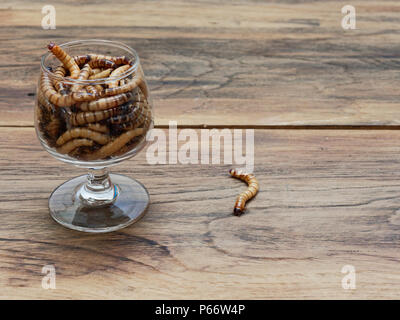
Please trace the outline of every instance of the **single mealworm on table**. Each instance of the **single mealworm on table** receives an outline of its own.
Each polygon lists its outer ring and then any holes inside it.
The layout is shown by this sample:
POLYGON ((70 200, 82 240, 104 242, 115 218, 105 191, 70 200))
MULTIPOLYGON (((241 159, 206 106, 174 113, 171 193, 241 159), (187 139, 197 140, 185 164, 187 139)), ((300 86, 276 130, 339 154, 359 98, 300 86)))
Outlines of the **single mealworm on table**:
POLYGON ((66 53, 63 49, 51 41, 47 48, 57 57, 58 61, 59 60, 63 63, 64 67, 68 69, 70 72, 70 78, 74 79, 78 78, 80 71, 80 69, 78 65, 73 58, 66 53))
POLYGON ((138 128, 123 133, 114 140, 110 142, 94 152, 88 155, 87 156, 87 160, 94 160, 107 158, 119 150, 123 147, 131 140, 136 137, 141 135, 145 132, 143 128, 138 128))
POLYGON ((255 174, 250 173, 246 173, 240 170, 232 169, 228 172, 232 175, 231 176, 239 179, 246 182, 248 184, 248 188, 246 190, 239 194, 236 200, 233 212, 234 215, 239 216, 244 213, 245 209, 246 202, 253 198, 259 190, 259 184, 257 180, 254 175, 255 174))
POLYGON ((89 147, 93 146, 94 143, 93 140, 85 139, 74 139, 57 148, 57 150, 59 153, 66 154, 70 152, 79 147, 85 146, 89 147))
POLYGON ((103 145, 107 143, 108 143, 109 139, 108 135, 104 134, 91 130, 87 128, 82 128, 78 127, 69 130, 65 132, 57 139, 56 143, 59 147, 60 146, 75 138, 84 138, 92 140, 98 143, 103 145))

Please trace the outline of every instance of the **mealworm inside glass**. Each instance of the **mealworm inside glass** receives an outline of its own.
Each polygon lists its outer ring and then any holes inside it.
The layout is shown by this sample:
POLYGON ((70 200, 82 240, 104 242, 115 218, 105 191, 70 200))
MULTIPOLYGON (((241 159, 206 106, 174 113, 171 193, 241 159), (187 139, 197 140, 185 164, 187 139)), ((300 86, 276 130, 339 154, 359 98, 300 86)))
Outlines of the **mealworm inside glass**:
POLYGON ((144 141, 146 133, 150 129, 152 122, 152 113, 143 109, 144 105, 149 106, 147 83, 139 66, 135 66, 131 58, 124 56, 117 56, 98 54, 91 52, 77 54, 71 57, 62 47, 50 42, 48 48, 55 57, 59 64, 42 71, 38 92, 36 119, 39 124, 38 129, 42 141, 59 153, 78 159, 103 160, 129 152, 144 141))

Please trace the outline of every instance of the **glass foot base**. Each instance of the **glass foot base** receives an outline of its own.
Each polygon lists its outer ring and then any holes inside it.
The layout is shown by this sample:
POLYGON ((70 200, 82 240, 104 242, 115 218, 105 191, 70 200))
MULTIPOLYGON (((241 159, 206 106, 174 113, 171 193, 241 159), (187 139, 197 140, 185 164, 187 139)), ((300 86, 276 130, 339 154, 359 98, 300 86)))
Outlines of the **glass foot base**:
POLYGON ((81 191, 88 180, 86 175, 79 176, 68 181, 59 186, 54 190, 49 199, 49 207, 52 218, 57 222, 65 227, 80 231, 94 233, 103 233, 115 231, 125 227, 137 221, 144 215, 149 204, 149 195, 145 187, 139 182, 131 178, 121 175, 109 174, 113 185, 113 192, 114 196, 111 201, 105 202, 100 201, 97 203, 93 202, 89 202, 81 196, 81 191))

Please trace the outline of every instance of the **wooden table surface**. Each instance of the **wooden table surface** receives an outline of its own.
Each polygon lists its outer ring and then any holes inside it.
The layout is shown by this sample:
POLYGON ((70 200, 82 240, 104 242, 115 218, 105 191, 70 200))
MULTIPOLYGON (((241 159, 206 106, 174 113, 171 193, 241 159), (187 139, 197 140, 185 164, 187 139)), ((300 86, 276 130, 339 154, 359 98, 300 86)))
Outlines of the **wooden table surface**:
POLYGON ((343 30, 341 9, 348 1, 277 0, 271 1, 113 1, 51 1, 57 12, 55 30, 42 30, 41 25, 43 1, 4 0, 0 4, 0 298, 189 299, 344 298, 400 298, 400 155, 400 106, 398 99, 400 57, 400 2, 372 0, 350 1, 356 9, 357 30, 343 30), (33 125, 33 108, 40 56, 49 40, 60 42, 91 38, 101 38, 125 42, 138 51, 154 99, 156 126, 164 129, 170 120, 176 120, 180 128, 255 128, 255 173, 261 185, 261 192, 248 206, 248 212, 239 218, 230 215, 236 194, 245 188, 244 184, 227 176, 230 165, 149 165, 144 152, 112 169, 136 178, 146 185, 151 196, 151 204, 147 214, 140 222, 121 231, 103 235, 89 235, 67 230, 52 221, 48 213, 47 200, 52 190, 65 180, 84 173, 81 169, 57 161, 43 150, 36 137, 33 125), (56 267, 56 290, 42 288, 42 267, 50 264, 56 267), (356 290, 345 290, 342 286, 344 265, 353 265, 356 271, 356 290))

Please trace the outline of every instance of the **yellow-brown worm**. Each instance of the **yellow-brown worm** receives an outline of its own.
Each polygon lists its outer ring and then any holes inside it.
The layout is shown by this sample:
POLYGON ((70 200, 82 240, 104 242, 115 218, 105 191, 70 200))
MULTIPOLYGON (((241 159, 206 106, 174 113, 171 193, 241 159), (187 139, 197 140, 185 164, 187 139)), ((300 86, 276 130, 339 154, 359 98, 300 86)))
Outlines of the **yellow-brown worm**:
MULTIPOLYGON (((110 77, 114 77, 119 76, 127 71, 131 66, 129 65, 122 65, 111 72, 110 77)), ((119 83, 118 79, 117 81, 109 82, 108 85, 109 88, 113 88, 118 87, 119 83)))
POLYGON ((148 91, 147 86, 145 82, 141 77, 137 77, 135 76, 134 78, 130 79, 128 83, 126 83, 123 85, 112 88, 109 88, 105 89, 103 95, 106 96, 112 96, 114 95, 123 93, 134 90, 135 88, 139 87, 146 98, 148 97, 148 91))
POLYGON ((94 131, 104 133, 108 133, 109 131, 109 129, 107 125, 96 122, 94 123, 89 123, 87 124, 87 128, 94 131))
POLYGON ((57 150, 59 153, 66 154, 79 147, 85 146, 89 147, 93 146, 94 142, 92 140, 86 139, 74 139, 57 148, 57 150))
POLYGON ((48 75, 44 72, 43 72, 41 76, 40 85, 40 90, 48 101, 57 106, 64 107, 73 105, 75 102, 71 95, 63 95, 58 92, 54 89, 53 85, 48 75))
MULTIPOLYGON (((55 88, 60 94, 65 95, 69 92, 68 91, 62 80, 53 79, 53 83, 55 88)), ((65 66, 59 66, 55 69, 54 74, 57 78, 64 78, 66 74, 66 69, 63 67, 65 66)))
MULTIPOLYGON (((56 116, 55 112, 56 110, 54 106, 44 97, 43 93, 39 90, 38 95, 38 105, 41 105, 46 111, 49 115, 49 119, 47 123, 44 124, 45 130, 46 128, 47 133, 51 138, 56 139, 61 126, 61 122, 59 118, 56 116)), ((42 118, 39 114, 39 118, 41 122, 42 118)), ((39 112, 40 110, 40 106, 38 110, 39 112)))
POLYGON ((87 160, 95 160, 107 158, 119 150, 123 147, 131 140, 136 137, 141 135, 145 132, 143 128, 138 128, 123 133, 114 140, 105 145, 91 154, 87 155, 87 160))
POLYGON ((104 68, 108 69, 109 68, 114 69, 118 66, 112 61, 107 59, 99 59, 97 60, 90 60, 89 65, 93 68, 104 68))
POLYGON ((114 68, 118 66, 126 64, 127 65, 131 65, 131 60, 125 56, 116 56, 118 57, 113 56, 97 54, 89 54, 85 55, 82 55, 74 56, 74 60, 77 65, 80 66, 90 62, 92 67, 95 65, 100 65, 104 68, 108 68, 109 67, 114 68), (99 62, 94 62, 96 61, 101 61, 99 62), (106 61, 111 61, 109 62, 106 61))
POLYGON ((102 70, 101 68, 95 68, 91 70, 91 72, 90 76, 100 73, 102 70))
POLYGON ((42 91, 43 90, 39 90, 38 93, 38 101, 42 106, 46 108, 47 112, 52 112, 54 110, 54 106, 47 100, 42 91))
POLYGON ((78 127, 69 130, 65 132, 57 139, 56 144, 59 146, 63 145, 69 141, 75 138, 84 138, 92 140, 98 143, 103 145, 109 142, 109 136, 105 134, 85 128, 78 127))
POLYGON ((78 105, 79 109, 83 111, 97 111, 109 109, 121 105, 126 102, 130 100, 133 96, 133 94, 129 92, 128 93, 124 93, 109 97, 89 102, 85 102, 78 105))
POLYGON ((118 125, 116 125, 116 128, 125 130, 129 130, 137 128, 143 125, 145 123, 144 127, 147 128, 147 124, 145 124, 146 123, 150 122, 151 118, 151 110, 145 106, 141 109, 141 113, 137 116, 139 117, 135 118, 130 122, 125 122, 118 125))
POLYGON ((77 102, 85 102, 93 100, 100 97, 99 95, 86 92, 87 91, 79 91, 70 93, 66 95, 62 95, 55 90, 51 81, 48 75, 44 71, 41 76, 40 85, 40 89, 43 93, 46 99, 56 106, 61 107, 66 107, 71 106, 77 102))
POLYGON ((63 49, 51 41, 48 46, 48 48, 53 54, 59 60, 63 63, 64 67, 68 69, 70 73, 70 78, 74 79, 78 78, 78 77, 80 73, 80 69, 78 65, 73 58, 66 53, 63 49))
POLYGON ((245 209, 246 202, 253 198, 259 190, 259 184, 253 173, 246 173, 240 170, 232 169, 228 172, 232 175, 231 176, 239 179, 246 182, 248 184, 248 188, 246 190, 239 194, 236 200, 233 212, 234 215, 239 216, 244 213, 245 209))
POLYGON ((117 57, 99 54, 89 54, 91 60, 97 60, 104 59, 109 60, 113 62, 117 65, 127 64, 131 64, 131 61, 125 56, 119 56, 117 57))
POLYGON ((98 93, 99 91, 99 93, 104 90, 103 86, 99 84, 98 84, 94 85, 94 86, 98 93))
POLYGON ((135 120, 141 115, 143 107, 143 103, 141 102, 135 102, 131 104, 130 105, 131 111, 125 114, 115 116, 108 119, 107 120, 108 123, 113 124, 119 124, 130 121, 135 120))
POLYGON ((83 65, 87 63, 91 60, 91 57, 88 55, 77 55, 79 56, 74 56, 74 58, 73 58, 76 64, 79 66, 83 65))
POLYGON ((86 89, 87 92, 94 95, 98 95, 99 93, 99 92, 96 87, 91 85, 87 85, 85 89, 86 89))
POLYGON ((104 120, 116 115, 129 111, 129 106, 124 105, 118 107, 104 110, 92 111, 80 112, 76 113, 72 113, 70 117, 70 121, 71 125, 75 126, 80 125, 97 122, 104 120))
POLYGON ((102 97, 102 95, 101 93, 95 94, 84 91, 76 91, 78 92, 73 92, 72 91, 71 96, 75 103, 76 102, 83 102, 92 101, 98 99, 102 97))
POLYGON ((111 69, 106 69, 104 70, 99 72, 91 75, 89 78, 90 80, 97 79, 107 78, 113 70, 111 69))

